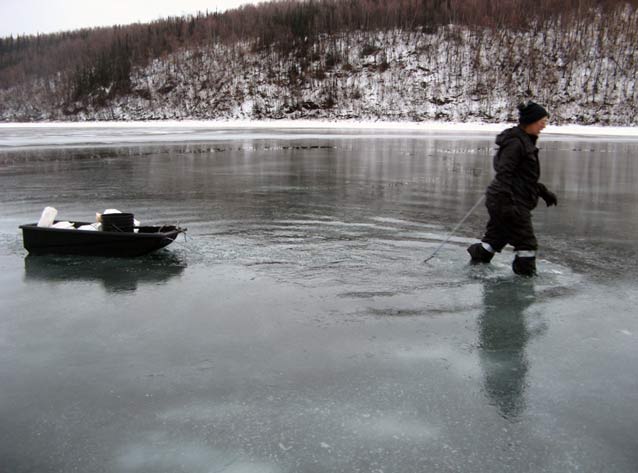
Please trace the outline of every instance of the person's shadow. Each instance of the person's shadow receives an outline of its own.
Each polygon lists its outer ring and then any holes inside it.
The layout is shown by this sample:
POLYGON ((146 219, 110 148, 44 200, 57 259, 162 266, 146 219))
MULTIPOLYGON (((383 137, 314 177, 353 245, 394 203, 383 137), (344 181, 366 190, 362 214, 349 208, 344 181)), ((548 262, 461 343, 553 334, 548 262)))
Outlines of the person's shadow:
POLYGON ((525 350, 530 334, 526 320, 525 311, 535 300, 534 280, 515 277, 510 279, 485 280, 483 288, 483 310, 478 319, 479 331, 479 358, 484 378, 484 388, 491 404, 495 405, 504 418, 513 419, 519 416, 525 408, 526 377, 528 366, 525 350))

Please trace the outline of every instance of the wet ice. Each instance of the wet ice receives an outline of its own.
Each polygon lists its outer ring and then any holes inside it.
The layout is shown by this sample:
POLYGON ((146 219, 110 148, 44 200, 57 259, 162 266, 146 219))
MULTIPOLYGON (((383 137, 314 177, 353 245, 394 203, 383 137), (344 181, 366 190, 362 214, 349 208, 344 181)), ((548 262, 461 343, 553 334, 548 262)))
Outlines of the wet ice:
POLYGON ((0 283, 0 376, 4 390, 0 402, 0 461, 15 471, 212 472, 439 471, 635 471, 636 378, 630 374, 637 361, 635 265, 637 143, 587 139, 586 147, 577 137, 542 137, 543 180, 560 194, 559 208, 536 210, 534 218, 541 246, 538 277, 530 281, 512 275, 509 248, 486 267, 469 266, 465 247, 480 236, 486 215, 480 208, 428 265, 422 263, 482 194, 490 176, 492 135, 417 134, 263 133, 218 133, 206 143, 120 144, 117 132, 110 131, 109 146, 2 151, 0 283), (50 203, 68 218, 80 220, 96 208, 114 207, 132 211, 146 222, 177 222, 189 228, 189 236, 160 253, 131 261, 27 257, 16 227, 33 219, 50 203))

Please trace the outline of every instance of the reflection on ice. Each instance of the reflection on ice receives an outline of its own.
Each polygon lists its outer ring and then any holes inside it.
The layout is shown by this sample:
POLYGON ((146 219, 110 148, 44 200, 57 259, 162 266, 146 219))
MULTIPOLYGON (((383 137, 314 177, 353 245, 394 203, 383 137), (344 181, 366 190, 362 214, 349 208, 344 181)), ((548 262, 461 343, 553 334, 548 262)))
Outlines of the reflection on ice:
POLYGON ((172 278, 180 275, 187 266, 186 260, 171 251, 164 250, 159 252, 136 258, 111 258, 43 255, 27 255, 24 259, 24 281, 29 282, 55 282, 65 284, 73 281, 84 282, 100 282, 108 292, 124 292, 135 291, 139 284, 149 284, 154 285, 161 284, 172 278))
POLYGON ((534 280, 517 279, 485 279, 483 289, 483 309, 478 317, 479 337, 479 359, 483 372, 485 389, 492 402, 496 405, 504 417, 512 420, 522 413, 525 404, 524 397, 528 367, 525 350, 530 335, 525 317, 525 310, 535 302, 534 280))

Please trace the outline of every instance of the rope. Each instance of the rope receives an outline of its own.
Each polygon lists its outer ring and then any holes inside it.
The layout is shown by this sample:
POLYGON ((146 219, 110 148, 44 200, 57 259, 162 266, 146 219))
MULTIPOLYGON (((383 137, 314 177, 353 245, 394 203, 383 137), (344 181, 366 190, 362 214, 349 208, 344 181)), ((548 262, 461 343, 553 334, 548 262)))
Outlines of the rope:
MULTIPOLYGON (((183 243, 178 241, 176 236, 176 239, 172 241, 174 243, 188 251, 196 254, 206 259, 207 255, 195 249, 191 246, 187 245, 188 240, 187 239, 187 235, 185 229, 182 233, 182 234, 184 238, 184 242, 183 243)), ((191 235, 189 238, 191 241, 193 238, 191 235)))
POLYGON ((465 221, 475 210, 483 201, 486 195, 482 195, 478 201, 474 205, 466 214, 462 219, 447 236, 445 240, 438 246, 430 256, 426 258, 423 262, 426 263, 434 257, 445 244, 446 244, 465 221))

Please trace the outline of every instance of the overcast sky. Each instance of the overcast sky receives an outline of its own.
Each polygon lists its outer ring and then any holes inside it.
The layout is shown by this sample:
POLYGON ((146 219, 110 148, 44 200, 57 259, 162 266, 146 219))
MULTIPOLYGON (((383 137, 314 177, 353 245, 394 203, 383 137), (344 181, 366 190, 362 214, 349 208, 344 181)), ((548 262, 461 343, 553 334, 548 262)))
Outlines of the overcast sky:
POLYGON ((0 37, 12 36, 27 34, 48 33, 89 27, 152 21, 159 18, 170 16, 179 16, 208 10, 209 12, 222 11, 249 3, 260 3, 256 0, 0 0, 0 37))

